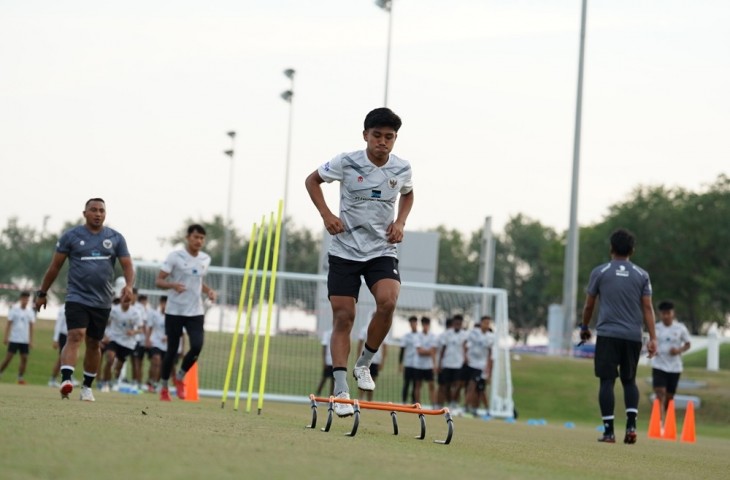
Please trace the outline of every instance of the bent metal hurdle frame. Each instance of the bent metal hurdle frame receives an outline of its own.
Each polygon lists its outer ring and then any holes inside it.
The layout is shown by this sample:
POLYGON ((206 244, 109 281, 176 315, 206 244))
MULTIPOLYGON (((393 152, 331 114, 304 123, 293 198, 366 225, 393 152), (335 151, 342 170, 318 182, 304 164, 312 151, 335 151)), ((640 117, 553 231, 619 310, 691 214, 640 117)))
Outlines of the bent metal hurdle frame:
POLYGON ((434 443, 448 445, 453 437, 453 420, 448 408, 444 408, 436 410, 424 409, 418 403, 410 405, 400 405, 392 403, 382 402, 363 401, 355 399, 338 399, 332 396, 327 398, 320 397, 310 394, 309 398, 311 403, 312 418, 311 423, 306 428, 316 429, 317 417, 317 402, 328 403, 328 416, 325 426, 320 429, 324 432, 329 432, 332 422, 334 414, 334 403, 345 403, 352 404, 354 408, 354 419, 351 431, 344 435, 352 437, 356 435, 359 424, 361 408, 366 409, 389 411, 391 415, 393 426, 393 434, 398 436, 399 430, 397 420, 396 412, 411 413, 418 414, 420 423, 420 435, 413 437, 419 440, 424 440, 426 433, 425 415, 444 415, 447 423, 447 436, 445 440, 434 440, 434 443))

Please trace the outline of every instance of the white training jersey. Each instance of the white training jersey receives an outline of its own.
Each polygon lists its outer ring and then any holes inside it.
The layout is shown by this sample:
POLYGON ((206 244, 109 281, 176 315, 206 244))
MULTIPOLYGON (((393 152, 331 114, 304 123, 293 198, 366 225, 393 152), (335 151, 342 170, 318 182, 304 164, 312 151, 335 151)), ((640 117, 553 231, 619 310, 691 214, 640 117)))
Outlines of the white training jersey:
POLYGON ((187 289, 179 293, 173 289, 169 289, 167 294, 168 298, 166 309, 166 314, 184 316, 196 316, 203 315, 202 290, 203 281, 211 261, 210 256, 204 252, 199 252, 197 256, 192 256, 187 250, 183 249, 170 253, 162 265, 161 270, 169 274, 166 280, 173 283, 183 283, 187 289))
POLYGON ((690 342, 690 335, 685 325, 675 320, 669 327, 660 321, 655 324, 655 331, 658 345, 657 353, 652 359, 652 367, 670 373, 681 373, 683 369, 682 355, 672 355, 669 353, 672 348, 681 348, 685 343, 690 342))
POLYGON ((152 348, 156 348, 163 351, 167 351, 167 346, 165 330, 165 315, 160 310, 156 309, 154 310, 150 310, 147 319, 147 326, 150 330, 150 342, 152 348))
MULTIPOLYGON (((438 348, 438 337, 429 331, 428 335, 420 331, 418 343, 421 349, 429 350, 438 348)), ((422 355, 424 354, 417 353, 416 368, 423 370, 432 370, 434 366, 433 354, 422 355)))
POLYGON ((376 166, 369 160, 365 150, 340 154, 318 168, 318 173, 325 182, 330 183, 336 181, 340 181, 340 209, 339 218, 344 223, 345 232, 333 236, 329 249, 329 255, 356 261, 366 261, 376 257, 387 256, 397 257, 397 246, 387 241, 386 230, 395 218, 395 208, 399 194, 408 194, 413 188, 410 163, 391 153, 386 164, 381 167, 376 166))
POLYGON ((8 337, 8 341, 13 343, 30 344, 30 332, 31 324, 35 323, 35 312, 29 301, 26 308, 22 308, 19 303, 12 306, 9 311, 7 317, 10 324, 10 329, 8 337))
POLYGON ((135 330, 142 327, 142 319, 139 309, 131 307, 123 311, 121 305, 114 305, 111 310, 110 314, 108 335, 110 340, 121 346, 131 349, 134 349, 136 345, 136 335, 129 335, 128 330, 135 330))
POLYGON ((61 334, 66 335, 68 334, 67 324, 66 320, 65 311, 65 304, 62 304, 59 309, 54 327, 53 342, 58 342, 61 334))
MULTIPOLYGON (((371 363, 376 364, 381 364, 383 359, 382 350, 386 346, 384 341, 380 347, 375 353, 372 358, 371 363)), ((363 345, 362 349, 364 350, 364 346, 367 340, 367 336, 368 324, 359 332, 358 340, 362 341, 363 345)), ((358 356, 359 356, 361 352, 358 352, 358 356)))
POLYGON ((332 331, 331 329, 324 332, 322 336, 321 343, 322 346, 325 347, 325 357, 324 361, 326 366, 332 366, 333 364, 331 350, 331 337, 332 331))
POLYGON ((486 368, 487 362, 494 340, 494 336, 490 331, 482 332, 480 328, 475 328, 470 330, 467 339, 467 365, 472 368, 483 370, 486 368))
POLYGON ((403 354, 403 366, 409 368, 416 368, 418 354, 417 349, 419 345, 420 336, 418 332, 407 332, 401 339, 401 347, 404 349, 403 354))
POLYGON ((142 320, 142 324, 143 328, 136 336, 136 341, 140 344, 144 345, 145 339, 145 334, 143 329, 146 328, 148 321, 148 310, 146 306, 139 302, 137 302, 132 305, 132 307, 138 309, 140 313, 142 320))
POLYGON ((448 329, 439 336, 439 346, 443 348, 443 356, 440 364, 440 368, 458 369, 462 368, 465 361, 464 350, 464 344, 466 340, 467 332, 464 330, 456 331, 453 329, 448 329))

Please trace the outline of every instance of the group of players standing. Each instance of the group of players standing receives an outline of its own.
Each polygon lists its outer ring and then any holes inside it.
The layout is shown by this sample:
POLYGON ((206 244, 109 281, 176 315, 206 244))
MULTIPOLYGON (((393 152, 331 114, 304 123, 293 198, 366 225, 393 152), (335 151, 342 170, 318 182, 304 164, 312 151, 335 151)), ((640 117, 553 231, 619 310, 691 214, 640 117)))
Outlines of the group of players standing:
POLYGON ((461 394, 465 389, 464 410, 467 414, 476 415, 479 406, 487 407, 486 386, 491 376, 492 362, 491 354, 494 338, 490 325, 491 317, 484 315, 471 331, 463 329, 464 320, 462 315, 458 314, 446 320, 446 330, 438 336, 430 332, 430 318, 421 317, 422 332, 417 332, 418 320, 415 316, 409 317, 411 331, 401 338, 401 353, 399 365, 403 373, 402 402, 407 403, 408 393, 412 386, 411 400, 415 403, 420 403, 420 393, 424 381, 428 387, 430 403, 436 408, 447 405, 454 412, 460 412, 461 394), (439 389, 434 388, 434 377, 436 377, 439 389))

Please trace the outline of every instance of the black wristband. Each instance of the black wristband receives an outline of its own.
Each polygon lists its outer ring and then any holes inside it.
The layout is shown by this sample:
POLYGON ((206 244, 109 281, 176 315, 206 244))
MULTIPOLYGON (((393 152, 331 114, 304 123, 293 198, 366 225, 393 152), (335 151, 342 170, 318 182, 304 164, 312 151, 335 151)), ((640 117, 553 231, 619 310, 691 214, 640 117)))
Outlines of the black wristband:
POLYGON ((589 325, 581 324, 580 326, 580 330, 583 331, 585 331, 589 329, 588 326, 589 325))
POLYGON ((39 298, 44 298, 47 296, 47 292, 46 292, 42 290, 37 290, 35 293, 36 297, 39 298))

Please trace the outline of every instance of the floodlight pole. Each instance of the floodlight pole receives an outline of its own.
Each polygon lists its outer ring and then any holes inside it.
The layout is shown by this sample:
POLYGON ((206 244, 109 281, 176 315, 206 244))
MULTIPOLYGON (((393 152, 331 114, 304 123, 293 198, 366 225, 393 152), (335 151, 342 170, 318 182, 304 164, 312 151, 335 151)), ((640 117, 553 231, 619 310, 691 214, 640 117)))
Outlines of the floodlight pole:
POLYGON ((564 327, 563 334, 563 349, 566 355, 570 355, 572 347, 572 333, 577 324, 576 305, 577 297, 579 237, 579 227, 577 223, 577 214, 579 181, 582 104, 583 79, 587 0, 583 0, 582 4, 578 78, 575 123, 571 192, 570 221, 566 244, 564 274, 563 297, 563 322, 564 327))
MULTIPOLYGON (((225 268, 229 267, 230 257, 231 230, 230 229, 233 185, 234 171, 235 131, 230 131, 226 133, 231 139, 231 147, 223 153, 229 157, 229 180, 226 216, 224 222, 224 241, 222 266, 225 268)), ((221 288, 219 302, 220 313, 219 322, 219 332, 223 330, 224 316, 225 305, 228 303, 228 280, 227 273, 224 271, 221 281, 221 288)))
MULTIPOLYGON (((289 185, 289 178, 291 154, 292 131, 293 106, 295 69, 289 68, 283 72, 286 77, 290 79, 290 89, 282 92, 281 98, 289 104, 288 126, 287 137, 285 173, 283 212, 283 224, 281 230, 280 249, 278 263, 278 271, 282 272, 286 271, 287 256, 287 216, 289 185)), ((275 323, 275 332, 279 332, 282 301, 282 292, 284 292, 284 281, 281 277, 277 285, 276 298, 277 309, 275 323)))
POLYGON ((389 78, 390 68, 391 49, 392 39, 392 24, 393 16, 392 9, 394 0, 375 0, 375 4, 380 8, 387 12, 389 17, 388 24, 387 46, 386 53, 385 87, 384 99, 383 106, 387 108, 388 102, 389 78))

